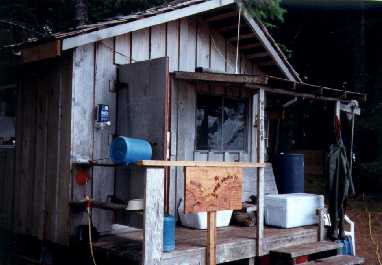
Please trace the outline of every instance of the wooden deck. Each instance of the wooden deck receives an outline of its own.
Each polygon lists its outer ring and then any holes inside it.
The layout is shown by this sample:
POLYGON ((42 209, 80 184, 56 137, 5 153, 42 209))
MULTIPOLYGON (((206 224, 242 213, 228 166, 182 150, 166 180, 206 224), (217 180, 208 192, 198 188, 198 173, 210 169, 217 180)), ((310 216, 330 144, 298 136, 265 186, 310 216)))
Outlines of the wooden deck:
MULTIPOLYGON (((254 257, 256 248, 255 243, 256 231, 255 227, 245 227, 231 226, 217 229, 217 263, 220 263, 254 257)), ((184 261, 191 265, 196 264, 205 264, 205 250, 207 234, 205 230, 197 230, 181 227, 177 227, 176 234, 176 248, 173 252, 164 253, 162 257, 162 264, 182 264, 184 261)), ((96 253, 102 253, 106 255, 111 255, 131 261, 140 262, 142 257, 142 249, 143 231, 139 229, 134 229, 117 232, 109 236, 102 237, 95 245, 96 253)), ((298 228, 286 229, 282 229, 266 227, 265 231, 264 248, 266 254, 271 250, 278 248, 317 241, 317 226, 307 226, 298 228)))

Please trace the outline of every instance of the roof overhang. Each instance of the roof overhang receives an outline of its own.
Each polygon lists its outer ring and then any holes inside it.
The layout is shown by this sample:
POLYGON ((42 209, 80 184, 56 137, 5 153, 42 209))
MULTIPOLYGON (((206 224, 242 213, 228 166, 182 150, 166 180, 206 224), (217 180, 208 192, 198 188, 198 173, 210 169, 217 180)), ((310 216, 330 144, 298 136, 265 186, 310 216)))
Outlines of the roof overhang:
POLYGON ((271 93, 282 94, 310 99, 332 101, 350 102, 350 101, 355 100, 361 102, 366 101, 366 94, 343 90, 308 84, 302 82, 298 82, 271 76, 266 76, 235 74, 228 74, 205 72, 184 72, 178 71, 173 73, 173 77, 178 80, 193 81, 197 82, 222 83, 229 85, 238 85, 243 86, 249 89, 256 89, 263 88, 267 92, 271 93))

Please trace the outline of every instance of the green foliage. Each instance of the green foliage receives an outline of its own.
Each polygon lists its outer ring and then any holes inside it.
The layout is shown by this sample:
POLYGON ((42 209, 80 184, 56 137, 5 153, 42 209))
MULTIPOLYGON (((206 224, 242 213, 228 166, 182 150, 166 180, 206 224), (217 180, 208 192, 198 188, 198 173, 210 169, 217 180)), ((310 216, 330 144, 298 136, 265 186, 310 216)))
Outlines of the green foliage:
MULTIPOLYGON (((277 28, 276 23, 284 23, 284 17, 286 10, 281 7, 281 0, 245 0, 246 6, 249 10, 252 16, 263 23, 269 30, 274 30, 277 28)), ((277 44, 283 52, 286 56, 286 57, 290 59, 294 53, 283 44, 279 43, 277 44)))
POLYGON ((281 7, 281 0, 247 0, 246 3, 253 16, 259 20, 268 28, 274 28, 276 22, 283 22, 284 20, 284 15, 286 11, 286 10, 281 7))

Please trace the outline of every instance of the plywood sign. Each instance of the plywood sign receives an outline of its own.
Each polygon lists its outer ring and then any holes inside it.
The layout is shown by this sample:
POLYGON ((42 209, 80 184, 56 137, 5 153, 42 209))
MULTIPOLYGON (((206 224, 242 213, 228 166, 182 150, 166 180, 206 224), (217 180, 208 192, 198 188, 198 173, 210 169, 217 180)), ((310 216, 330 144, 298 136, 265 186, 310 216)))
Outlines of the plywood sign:
POLYGON ((198 212, 237 209, 241 209, 242 207, 241 199, 242 193, 242 172, 240 168, 201 167, 185 167, 185 213, 193 213, 198 212))

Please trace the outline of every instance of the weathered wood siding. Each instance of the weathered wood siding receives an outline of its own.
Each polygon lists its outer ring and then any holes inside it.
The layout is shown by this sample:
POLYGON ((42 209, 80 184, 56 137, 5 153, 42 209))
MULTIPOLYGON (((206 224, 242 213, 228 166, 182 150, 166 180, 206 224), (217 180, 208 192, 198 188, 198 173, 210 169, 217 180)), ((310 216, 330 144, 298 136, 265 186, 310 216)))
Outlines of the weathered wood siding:
MULTIPOLYGON (((91 180, 84 186, 78 186, 74 180, 75 172, 71 163, 81 161, 105 159, 109 157, 108 151, 113 136, 116 132, 117 93, 116 89, 117 65, 126 64, 167 56, 169 71, 193 71, 199 66, 222 72, 235 72, 235 46, 202 21, 192 17, 177 20, 164 24, 78 47, 57 59, 46 61, 26 67, 18 92, 18 105, 16 127, 17 133, 16 163, 14 183, 14 225, 16 232, 31 235, 58 243, 68 243, 69 235, 75 232, 76 225, 88 223, 84 214, 71 215, 68 204, 69 200, 82 200, 86 194, 95 200, 106 201, 110 195, 120 195, 120 189, 126 189, 129 194, 121 196, 125 199, 143 196, 143 191, 136 190, 134 186, 125 187, 125 180, 115 178, 115 170, 111 168, 93 168, 91 180), (101 130, 95 127, 95 106, 101 103, 111 106, 111 126, 101 130)), ((215 153, 207 154, 194 152, 195 89, 186 84, 181 85, 172 83, 171 88, 171 159, 190 159, 256 161, 250 151, 242 153, 215 153)), ((107 211, 93 210, 93 222, 100 232, 109 231, 114 220, 113 214, 107 211)), ((171 212, 175 211, 177 201, 174 196, 183 188, 175 179, 181 179, 182 172, 172 169, 170 176, 171 212)), ((239 73, 259 73, 255 64, 240 54, 239 73)), ((253 143, 253 137, 249 137, 249 144, 253 143)), ((160 144, 165 148, 165 139, 160 144)), ((247 185, 255 183, 250 180, 247 185)))
MULTIPOLYGON (((71 125, 71 158, 73 162, 79 161, 98 160, 107 159, 109 156, 109 147, 115 130, 116 114, 116 92, 115 88, 116 78, 116 67, 114 63, 114 39, 107 39, 96 43, 79 47, 74 50, 73 61, 73 80, 72 107, 71 112, 72 116, 71 125), (106 104, 110 106, 111 126, 100 129, 95 127, 95 109, 98 104, 106 104)), ((86 195, 96 200, 106 201, 108 197, 114 195, 114 168, 95 167, 92 171, 92 179, 84 186, 79 186, 74 182, 71 192, 73 200, 82 200, 86 195)), ((93 217, 93 222, 99 232, 103 232, 110 231, 113 220, 113 214, 107 211, 95 209, 92 211, 93 217)), ((74 232, 75 227, 80 224, 86 224, 87 220, 83 214, 72 216, 72 232, 74 232)), ((75 171, 73 171, 72 179, 75 175, 75 171)))
POLYGON ((41 239, 64 243, 68 241, 69 215, 70 167, 70 130, 71 86, 72 58, 70 53, 58 59, 34 64, 24 67, 20 84, 17 93, 16 133, 16 148, 14 188, 14 232, 35 236, 41 239))
POLYGON ((0 228, 5 230, 12 231, 13 229, 14 207, 14 182, 15 160, 15 147, 0 147, 0 228))
MULTIPOLYGON (((207 24, 194 18, 184 18, 167 23, 79 47, 74 50, 73 61, 73 79, 71 137, 71 161, 82 161, 108 158, 108 149, 114 133, 130 135, 128 131, 124 132, 123 123, 129 121, 118 121, 118 126, 121 130, 115 131, 116 117, 116 98, 115 85, 117 78, 116 66, 168 56, 169 60, 169 72, 180 70, 194 71, 196 67, 204 67, 212 70, 231 73, 235 71, 235 54, 236 50, 233 44, 226 40, 217 32, 209 28, 207 24), (111 108, 112 126, 103 130, 95 129, 94 124, 94 110, 97 103, 109 104, 111 108)), ((74 183, 71 190, 72 200, 79 200, 88 195, 95 199, 105 201, 109 195, 115 195, 121 199, 126 200, 143 196, 142 183, 131 183, 128 179, 116 176, 113 168, 94 168, 92 178, 87 185, 80 187, 74 183)), ((176 135, 182 133, 192 138, 195 132, 190 129, 190 124, 180 124, 181 128, 177 130, 178 116, 175 112, 183 112, 182 107, 192 103, 195 97, 192 91, 179 91, 172 85, 171 95, 172 99, 171 121, 171 159, 195 159, 194 153, 180 155, 176 157, 178 141, 176 135), (179 96, 179 108, 176 103, 179 96)), ((93 210, 94 223, 100 232, 109 231, 114 220, 112 214, 104 211, 93 210)), ((240 54, 239 65, 239 72, 244 73, 254 73, 256 66, 240 54)), ((170 186, 171 202, 170 209, 173 213, 175 208, 176 178, 175 169, 172 169, 170 186)), ((72 233, 77 225, 86 223, 85 215, 72 215, 72 233)), ((240 155, 240 161, 250 161, 247 154, 227 154, 225 159, 237 160, 240 155)), ((209 159, 224 160, 217 154, 213 154, 209 159)), ((195 114, 189 113, 190 118, 195 114)))
MULTIPOLYGON (((235 64, 236 48, 234 44, 228 40, 224 39, 221 34, 211 28, 204 22, 193 17, 188 18, 184 18, 160 25, 115 37, 115 47, 114 60, 116 64, 124 64, 167 56, 169 57, 169 66, 170 72, 179 70, 184 71, 194 71, 196 67, 210 68, 211 70, 231 73, 235 73, 235 64)), ((260 72, 254 63, 241 54, 239 60, 238 69, 240 73, 252 74, 250 73, 260 72)))

